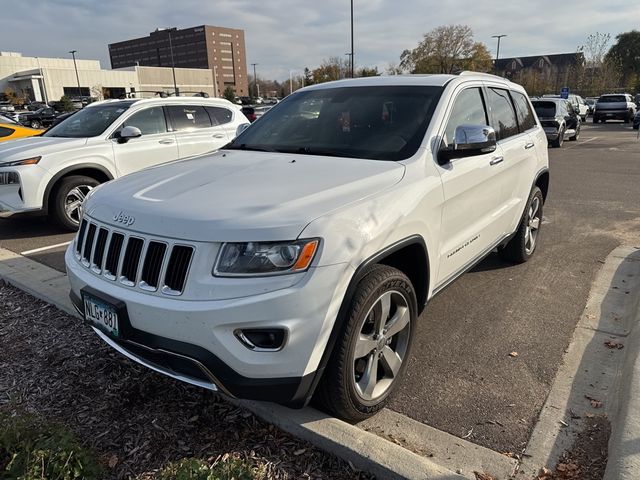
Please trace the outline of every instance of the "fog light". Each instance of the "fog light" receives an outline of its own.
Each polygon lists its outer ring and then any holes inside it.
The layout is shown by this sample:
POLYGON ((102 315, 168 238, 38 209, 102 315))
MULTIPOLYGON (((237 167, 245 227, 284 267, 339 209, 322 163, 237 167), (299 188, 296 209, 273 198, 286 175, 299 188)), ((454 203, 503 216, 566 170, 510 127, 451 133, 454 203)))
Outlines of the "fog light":
POLYGON ((246 347, 254 351, 280 351, 284 346, 287 335, 286 329, 237 329, 234 333, 240 342, 246 347))
POLYGON ((0 185, 4 185, 19 184, 19 177, 17 173, 15 172, 0 172, 0 185))

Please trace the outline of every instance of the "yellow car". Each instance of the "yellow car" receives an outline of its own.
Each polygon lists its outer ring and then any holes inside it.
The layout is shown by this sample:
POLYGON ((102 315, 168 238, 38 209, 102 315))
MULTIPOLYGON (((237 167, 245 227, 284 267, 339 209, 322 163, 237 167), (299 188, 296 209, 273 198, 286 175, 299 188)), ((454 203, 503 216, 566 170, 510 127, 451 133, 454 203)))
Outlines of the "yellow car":
POLYGON ((22 138, 35 136, 41 134, 43 130, 25 127, 19 124, 8 117, 0 114, 0 142, 1 142, 18 138, 22 138))

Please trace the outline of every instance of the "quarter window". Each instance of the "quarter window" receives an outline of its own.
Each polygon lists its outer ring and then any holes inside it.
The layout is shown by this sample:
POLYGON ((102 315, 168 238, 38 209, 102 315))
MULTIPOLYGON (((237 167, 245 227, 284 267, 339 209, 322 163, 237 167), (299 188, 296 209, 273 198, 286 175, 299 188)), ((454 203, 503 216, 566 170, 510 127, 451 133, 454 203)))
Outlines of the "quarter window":
POLYGON ((143 135, 147 135, 163 133, 167 132, 166 125, 166 121, 162 107, 151 107, 135 113, 124 122, 123 126, 131 126, 139 128, 143 135))
POLYGON ((13 134, 14 130, 10 128, 2 127, 0 127, 0 138, 5 137, 7 137, 13 134))
POLYGON ((225 108, 219 107, 206 107, 206 110, 209 114, 211 121, 213 125, 220 125, 232 122, 233 113, 229 110, 225 108))
POLYGON ((455 130, 458 126, 466 124, 477 125, 488 125, 487 117, 482 93, 480 88, 469 88, 461 92, 456 98, 444 133, 443 144, 444 148, 453 146, 455 135, 455 130))
POLYGON ((188 130, 211 127, 212 124, 209 116, 204 107, 200 106, 184 105, 186 106, 169 106, 167 107, 172 123, 173 129, 177 131, 188 130))
POLYGON ((520 127, 520 131, 525 131, 535 127, 536 123, 534 116, 529 103, 525 96, 521 93, 512 91, 511 94, 515 104, 518 121, 520 127))
POLYGON ((496 136, 498 141, 505 139, 518 134, 518 126, 514 109, 507 90, 496 88, 488 88, 488 99, 492 114, 491 117, 491 126, 496 130, 496 136))

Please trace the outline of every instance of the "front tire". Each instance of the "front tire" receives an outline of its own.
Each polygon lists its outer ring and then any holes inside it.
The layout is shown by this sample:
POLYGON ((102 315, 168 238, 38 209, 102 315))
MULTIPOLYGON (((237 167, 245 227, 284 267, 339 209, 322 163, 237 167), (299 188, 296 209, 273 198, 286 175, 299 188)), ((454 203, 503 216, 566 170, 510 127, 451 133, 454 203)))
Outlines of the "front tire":
POLYGON ((564 127, 561 127, 558 132, 558 138, 555 140, 551 142, 552 147, 557 148, 561 148, 564 141, 565 130, 564 127))
POLYGON ((62 227, 68 230, 77 230, 79 226, 80 220, 82 213, 82 204, 87 194, 95 187, 101 183, 92 177, 82 176, 69 176, 61 180, 53 192, 50 204, 51 213, 55 221, 62 227))
POLYGON ((536 249, 539 232, 542 222, 543 203, 544 203, 542 192, 539 187, 534 186, 529 197, 526 208, 515 235, 499 252, 502 258, 513 263, 523 263, 529 260, 533 255, 536 249))
POLYGON ((576 130, 575 134, 571 137, 569 137, 569 140, 572 141, 576 141, 579 139, 580 133, 580 125, 576 126, 576 130))
POLYGON ((404 273, 392 267, 377 264, 369 267, 357 286, 336 344, 317 390, 315 398, 325 410, 344 420, 355 422, 368 418, 383 408, 396 388, 406 368, 416 327, 417 313, 417 304, 415 292, 410 280, 404 273))
POLYGON ((42 128, 41 127, 41 125, 39 121, 35 120, 34 120, 30 122, 30 127, 36 129, 42 128))

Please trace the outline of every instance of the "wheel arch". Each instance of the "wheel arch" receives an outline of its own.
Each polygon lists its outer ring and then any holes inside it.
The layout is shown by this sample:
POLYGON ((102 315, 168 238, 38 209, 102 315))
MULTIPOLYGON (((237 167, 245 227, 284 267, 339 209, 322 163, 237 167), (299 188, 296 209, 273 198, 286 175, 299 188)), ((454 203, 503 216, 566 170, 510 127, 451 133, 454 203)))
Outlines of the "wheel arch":
POLYGON ((101 183, 103 183, 114 179, 114 177, 108 169, 98 164, 85 163, 71 166, 64 169, 54 175, 47 185, 45 189, 43 200, 43 209, 48 212, 51 196, 59 182, 64 178, 75 175, 82 175, 97 179, 101 183))
POLYGON ((383 264, 397 268, 407 275, 413 284, 417 299, 418 315, 423 311, 428 298, 430 275, 430 263, 426 243, 423 237, 419 235, 412 235, 390 245, 370 256, 359 265, 352 276, 347 288, 316 372, 308 382, 303 382, 295 396, 294 400, 291 404, 297 406, 306 405, 311 399, 327 365, 345 321, 348 309, 359 283, 365 275, 368 267, 375 264, 383 264), (401 267, 413 264, 414 271, 410 269, 405 270, 401 267), (414 277, 420 286, 414 284, 414 277), (412 255, 417 256, 417 260, 412 255), (408 261, 413 258, 413 262, 408 261))
POLYGON ((550 177, 548 167, 538 172, 534 181, 533 186, 538 186, 542 192, 543 197, 543 201, 546 202, 548 192, 550 177))

